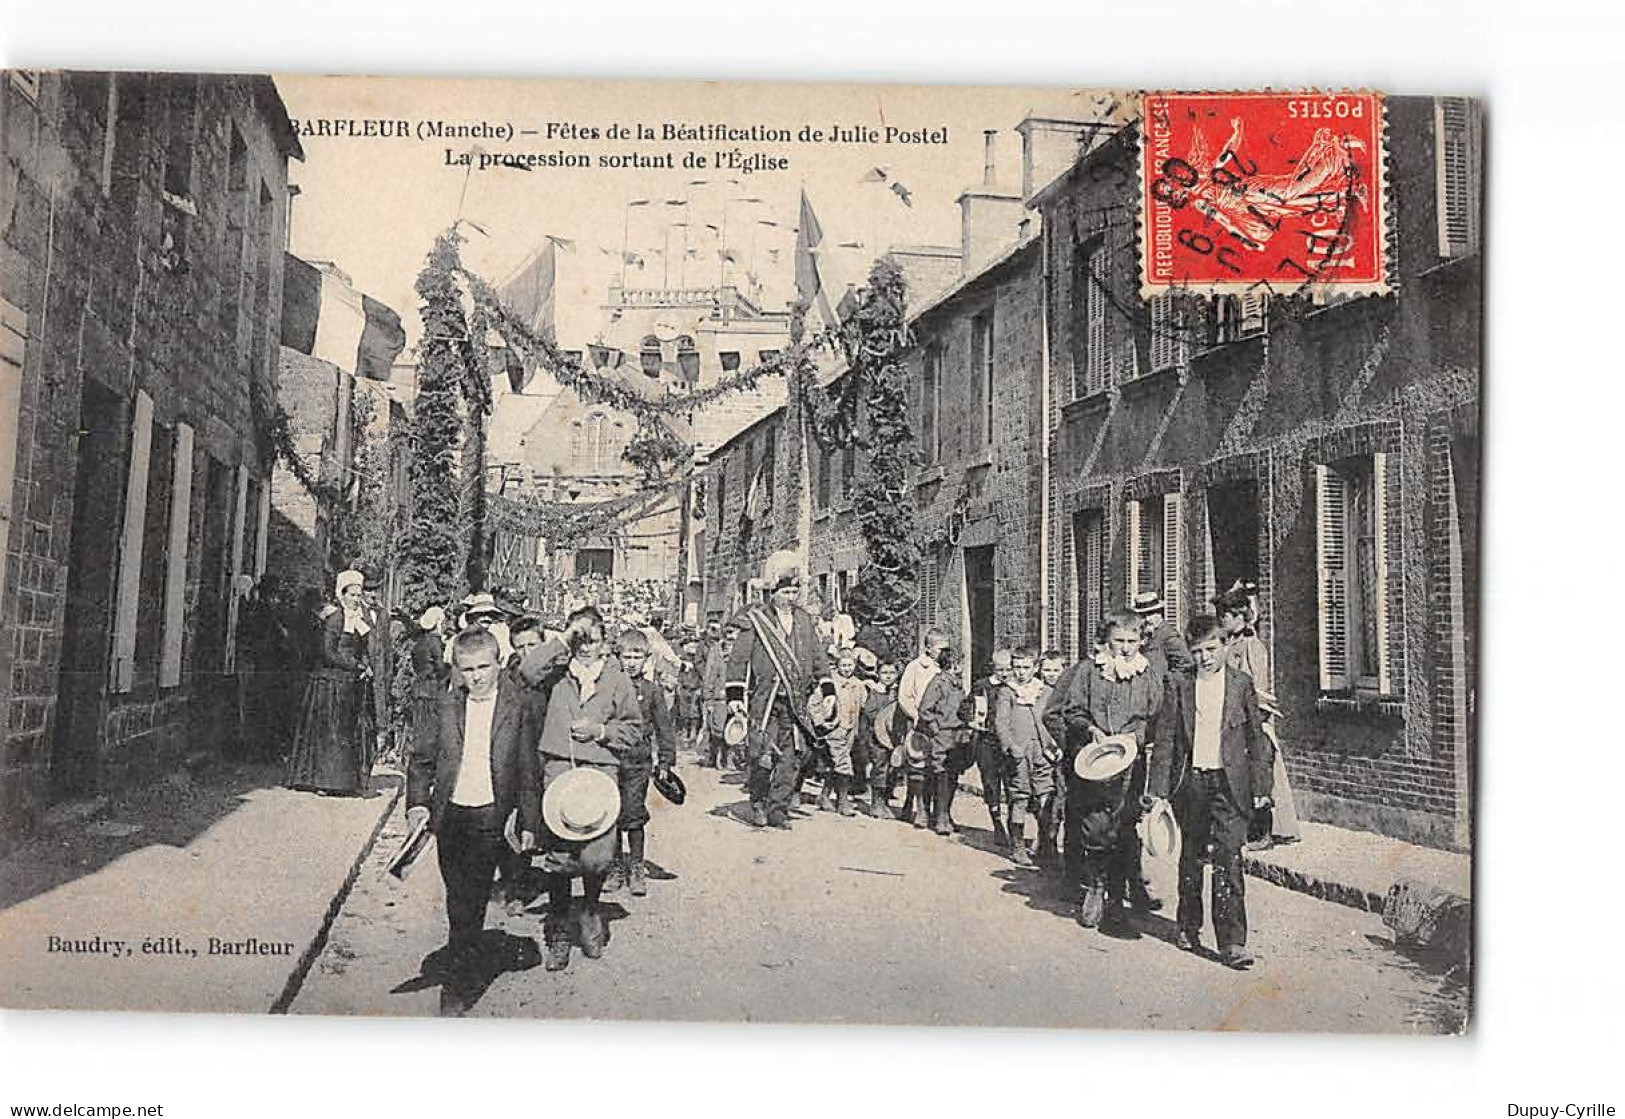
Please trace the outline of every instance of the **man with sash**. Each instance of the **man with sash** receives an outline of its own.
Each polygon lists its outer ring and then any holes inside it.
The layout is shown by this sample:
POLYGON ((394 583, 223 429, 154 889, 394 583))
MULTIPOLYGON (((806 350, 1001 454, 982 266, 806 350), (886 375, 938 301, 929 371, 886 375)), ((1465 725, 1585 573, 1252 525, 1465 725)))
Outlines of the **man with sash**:
POLYGON ((797 604, 801 594, 801 564, 796 552, 778 551, 767 557, 762 578, 770 601, 748 607, 735 621, 739 632, 729 659, 725 694, 730 712, 746 716, 748 723, 748 779, 752 825, 788 829, 790 802, 803 760, 810 752, 814 738, 831 718, 835 687, 829 673, 827 654, 812 617, 797 604))

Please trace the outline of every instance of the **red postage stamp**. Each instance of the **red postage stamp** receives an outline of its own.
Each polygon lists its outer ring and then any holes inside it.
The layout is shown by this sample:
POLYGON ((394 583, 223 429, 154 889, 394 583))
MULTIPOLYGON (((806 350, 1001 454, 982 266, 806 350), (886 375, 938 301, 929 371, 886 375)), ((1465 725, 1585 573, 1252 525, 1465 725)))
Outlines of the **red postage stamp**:
POLYGON ((1146 93, 1142 97, 1141 223, 1142 295, 1149 296, 1178 290, 1199 293, 1290 292, 1307 286, 1330 291, 1379 294, 1388 291, 1383 145, 1383 100, 1377 93, 1264 93, 1146 93))

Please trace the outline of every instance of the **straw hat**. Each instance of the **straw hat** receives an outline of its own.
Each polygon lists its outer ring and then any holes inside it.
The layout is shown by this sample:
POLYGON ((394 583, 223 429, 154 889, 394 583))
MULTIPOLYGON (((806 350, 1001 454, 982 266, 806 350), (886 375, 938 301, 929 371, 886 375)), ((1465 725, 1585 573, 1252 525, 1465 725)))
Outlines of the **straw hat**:
POLYGON ((731 747, 736 747, 744 743, 748 736, 748 724, 744 716, 737 714, 731 714, 723 726, 723 738, 726 744, 731 747))
POLYGON ((1138 748, 1132 733, 1108 736, 1081 749, 1075 759, 1074 766, 1075 773, 1082 779, 1092 781, 1105 781, 1117 776, 1133 764, 1138 754, 1138 748))
POLYGON ((543 792, 542 813, 544 824, 550 833, 560 839, 575 842, 585 842, 600 836, 614 826, 620 811, 620 794, 616 779, 597 769, 578 767, 565 772, 551 782, 543 792))
POLYGON ((1179 844, 1180 830, 1173 809, 1167 800, 1159 799, 1140 821, 1139 828, 1143 848, 1146 854, 1154 858, 1164 858, 1171 855, 1179 844))

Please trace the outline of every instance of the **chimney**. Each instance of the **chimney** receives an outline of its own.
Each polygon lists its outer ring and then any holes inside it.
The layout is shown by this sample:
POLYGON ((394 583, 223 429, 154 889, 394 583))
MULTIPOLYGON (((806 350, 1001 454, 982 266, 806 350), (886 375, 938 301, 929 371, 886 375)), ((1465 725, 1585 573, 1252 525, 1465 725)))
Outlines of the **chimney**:
POLYGON ((1067 119, 1029 116, 1016 127, 1023 139, 1023 156, 1022 199, 1031 199, 1035 193, 1073 166, 1096 142, 1115 131, 1115 126, 1067 119))
POLYGON ((985 130, 984 135, 984 167, 981 185, 965 189, 958 198, 962 218, 961 269, 963 275, 972 275, 1002 250, 1017 239, 1026 212, 1021 195, 997 187, 995 166, 996 130, 985 130))

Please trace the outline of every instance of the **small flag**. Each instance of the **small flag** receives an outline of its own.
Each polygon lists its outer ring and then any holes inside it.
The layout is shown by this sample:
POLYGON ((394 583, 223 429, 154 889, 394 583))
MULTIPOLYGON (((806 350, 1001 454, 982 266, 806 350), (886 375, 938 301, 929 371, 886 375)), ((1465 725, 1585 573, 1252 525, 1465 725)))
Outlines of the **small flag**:
POLYGON ((889 181, 890 177, 888 170, 883 167, 872 167, 858 181, 866 183, 876 183, 889 181))
POLYGON ((651 205, 651 200, 642 198, 628 200, 627 207, 636 207, 651 205))
POLYGON ((684 255, 685 259, 697 259, 700 255, 700 250, 696 247, 690 247, 684 250, 684 255))
POLYGON ((665 205, 672 206, 686 206, 688 203, 686 199, 665 199, 665 205))
POLYGON ((576 247, 576 242, 572 239, 565 238, 549 234, 545 238, 559 248, 567 252, 574 252, 576 247))
POLYGON ((912 195, 910 190, 901 182, 892 182, 889 188, 903 203, 906 206, 912 208, 912 195))
POLYGON ((704 223, 705 228, 713 232, 720 232, 719 226, 711 223, 704 223))
POLYGON ((759 219, 758 224, 769 227, 778 228, 780 224, 775 221, 766 219, 759 219))
POLYGON ((852 249, 860 249, 864 248, 864 243, 857 241, 846 241, 838 243, 837 247, 852 249))
POLYGON ((703 185, 707 185, 708 180, 702 179, 696 179, 692 180, 689 180, 686 185, 692 186, 703 185))
POLYGON ((638 253, 627 251, 622 254, 623 263, 630 265, 636 265, 641 267, 643 263, 643 259, 638 253))
POLYGON ((738 259, 737 255, 733 250, 727 249, 719 250, 719 258, 728 263, 738 263, 738 259))

